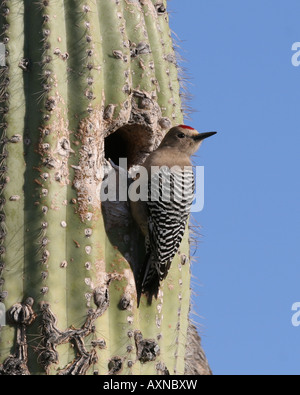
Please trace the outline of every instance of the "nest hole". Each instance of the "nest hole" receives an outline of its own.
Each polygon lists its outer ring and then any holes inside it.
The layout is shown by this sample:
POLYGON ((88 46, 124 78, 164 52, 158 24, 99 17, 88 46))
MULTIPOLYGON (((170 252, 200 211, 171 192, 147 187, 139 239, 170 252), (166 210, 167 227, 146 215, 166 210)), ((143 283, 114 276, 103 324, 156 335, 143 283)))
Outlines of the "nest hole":
POLYGON ((114 132, 105 138, 105 159, 111 159, 118 166, 121 158, 126 158, 127 162, 127 168, 140 164, 144 161, 145 157, 149 154, 153 145, 154 135, 150 130, 140 125, 125 125, 114 132))

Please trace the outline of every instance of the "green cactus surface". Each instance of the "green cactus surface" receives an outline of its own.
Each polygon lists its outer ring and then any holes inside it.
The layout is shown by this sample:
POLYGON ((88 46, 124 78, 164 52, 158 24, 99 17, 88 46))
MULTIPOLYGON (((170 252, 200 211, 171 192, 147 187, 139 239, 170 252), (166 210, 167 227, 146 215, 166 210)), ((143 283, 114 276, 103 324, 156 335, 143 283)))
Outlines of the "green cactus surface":
POLYGON ((162 284, 157 300, 148 306, 146 297, 142 295, 141 306, 137 308, 134 276, 143 258, 143 239, 131 217, 128 202, 122 201, 100 203, 100 191, 105 176, 110 170, 109 158, 118 163, 119 158, 128 158, 128 167, 141 164, 149 152, 155 148, 171 125, 184 123, 177 61, 171 36, 166 0, 1 0, 0 17, 0 40, 5 46, 5 65, 0 67, 1 188, 0 203, 0 301, 7 309, 6 324, 1 330, 0 355, 0 375, 46 375, 184 374, 187 370, 187 344, 189 340, 190 285, 189 234, 188 229, 166 280, 162 284))

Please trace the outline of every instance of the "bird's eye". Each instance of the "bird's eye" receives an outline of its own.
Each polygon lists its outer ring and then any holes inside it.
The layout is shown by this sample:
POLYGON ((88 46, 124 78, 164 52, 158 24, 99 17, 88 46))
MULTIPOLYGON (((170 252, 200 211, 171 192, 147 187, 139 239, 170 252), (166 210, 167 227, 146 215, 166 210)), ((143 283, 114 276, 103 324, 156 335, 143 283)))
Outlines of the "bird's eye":
POLYGON ((183 133, 179 133, 178 136, 180 138, 185 138, 185 134, 183 133))

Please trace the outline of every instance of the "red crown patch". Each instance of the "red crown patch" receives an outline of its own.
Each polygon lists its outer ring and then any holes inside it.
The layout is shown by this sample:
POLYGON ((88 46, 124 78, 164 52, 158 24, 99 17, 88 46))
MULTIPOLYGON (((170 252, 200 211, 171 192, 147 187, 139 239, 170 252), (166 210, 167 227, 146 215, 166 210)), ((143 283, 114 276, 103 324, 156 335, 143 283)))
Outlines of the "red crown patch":
POLYGON ((179 125, 179 127, 184 129, 195 130, 195 129, 189 126, 185 125, 179 125))

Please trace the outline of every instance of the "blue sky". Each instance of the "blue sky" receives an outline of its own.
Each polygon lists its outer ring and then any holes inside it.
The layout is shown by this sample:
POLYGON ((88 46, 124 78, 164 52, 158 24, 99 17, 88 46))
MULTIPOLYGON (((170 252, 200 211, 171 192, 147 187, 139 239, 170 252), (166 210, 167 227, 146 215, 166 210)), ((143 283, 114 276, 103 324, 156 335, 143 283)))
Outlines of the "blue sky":
POLYGON ((185 59, 184 66, 189 77, 190 106, 195 110, 186 122, 200 131, 218 130, 218 135, 206 140, 198 153, 195 163, 205 166, 205 206, 202 212, 193 216, 202 227, 193 267, 194 308, 196 312, 205 351, 214 374, 300 374, 300 327, 291 326, 292 304, 300 301, 300 154, 300 68, 292 65, 292 44, 300 40, 300 2, 295 0, 227 0, 169 0, 169 8, 172 28, 180 38, 181 54, 185 59))

